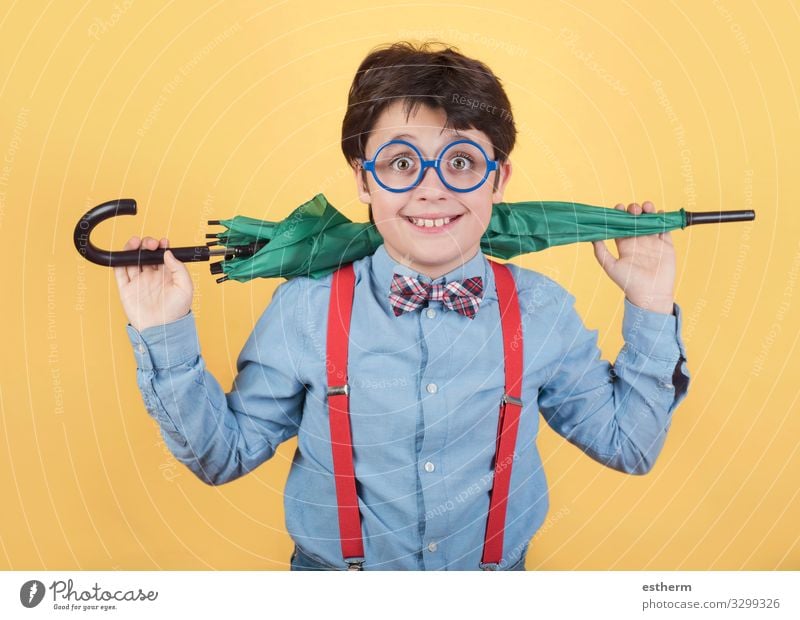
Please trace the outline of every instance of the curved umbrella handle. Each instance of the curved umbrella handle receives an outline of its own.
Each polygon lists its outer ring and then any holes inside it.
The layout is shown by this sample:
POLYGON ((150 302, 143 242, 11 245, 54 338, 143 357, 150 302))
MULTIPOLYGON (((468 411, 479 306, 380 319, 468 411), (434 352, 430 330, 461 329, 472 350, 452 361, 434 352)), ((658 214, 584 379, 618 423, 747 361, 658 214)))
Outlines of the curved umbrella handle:
MULTIPOLYGON (((121 215, 135 215, 137 211, 137 205, 135 199, 118 199, 103 203, 89 210, 78 222, 74 231, 74 243, 78 252, 91 262, 99 265, 112 267, 125 266, 163 264, 164 249, 109 251, 97 248, 90 240, 91 231, 102 221, 121 215)), ((185 247, 169 248, 176 258, 183 262, 193 262, 208 261, 210 257, 219 254, 224 254, 226 250, 212 250, 207 246, 185 247)))

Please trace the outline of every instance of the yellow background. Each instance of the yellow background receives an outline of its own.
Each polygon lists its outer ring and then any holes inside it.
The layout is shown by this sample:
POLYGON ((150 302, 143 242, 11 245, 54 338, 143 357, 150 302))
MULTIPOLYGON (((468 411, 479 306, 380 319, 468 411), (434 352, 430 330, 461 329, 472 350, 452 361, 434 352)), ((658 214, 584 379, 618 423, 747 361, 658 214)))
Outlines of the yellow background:
MULTIPOLYGON (((296 440, 283 444, 274 458, 251 475, 219 488, 207 487, 169 456, 137 390, 134 362, 112 271, 84 262, 72 247, 72 228, 88 207, 120 196, 137 198, 140 214, 100 226, 93 241, 117 249, 134 233, 168 237, 173 245, 203 244, 208 219, 243 214, 277 220, 320 191, 352 219, 367 220, 338 143, 349 85, 360 60, 375 46, 397 40, 440 39, 487 63, 504 81, 520 131, 507 200, 573 200, 606 206, 649 199, 665 210, 757 209, 755 223, 696 227, 673 233, 678 259, 677 299, 685 315, 684 333, 694 385, 677 411, 662 455, 649 476, 627 476, 602 467, 544 426, 540 442, 551 492, 550 517, 531 545, 527 569, 800 569, 798 480, 800 263, 800 118, 797 88, 800 10, 789 2, 522 2, 258 2, 117 2, 18 2, 0 14, 0 231, 3 241, 2 354, 0 358, 0 568, 13 569, 286 569, 292 545, 284 526, 282 492, 296 440)), ((217 284, 204 263, 189 266, 196 286, 195 311, 206 364, 227 391, 231 386, 237 354, 279 280, 217 284)), ((604 358, 613 360, 621 345, 622 294, 597 265, 589 243, 517 258, 516 263, 551 275, 574 294, 588 328, 599 329, 604 358)))

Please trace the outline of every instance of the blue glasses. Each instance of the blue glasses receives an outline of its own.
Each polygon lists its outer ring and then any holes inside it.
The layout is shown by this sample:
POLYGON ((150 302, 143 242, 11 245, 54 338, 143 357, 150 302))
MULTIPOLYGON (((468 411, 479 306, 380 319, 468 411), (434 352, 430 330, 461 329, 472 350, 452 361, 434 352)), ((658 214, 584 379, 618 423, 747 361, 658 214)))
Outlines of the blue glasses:
POLYGON ((458 192, 471 192, 483 185, 490 173, 498 169, 498 161, 490 160, 483 148, 474 141, 463 139, 452 142, 444 148, 436 159, 424 159, 419 149, 409 142, 402 140, 392 140, 380 146, 372 159, 363 162, 362 167, 371 173, 378 185, 391 192, 406 192, 419 185, 428 167, 434 169, 442 182, 448 189, 458 192))

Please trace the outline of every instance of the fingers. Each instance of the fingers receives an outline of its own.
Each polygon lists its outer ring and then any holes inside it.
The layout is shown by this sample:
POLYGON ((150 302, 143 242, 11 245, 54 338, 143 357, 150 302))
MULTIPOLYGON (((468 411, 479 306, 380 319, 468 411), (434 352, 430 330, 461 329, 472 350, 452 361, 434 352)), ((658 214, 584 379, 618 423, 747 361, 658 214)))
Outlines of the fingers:
MULTIPOLYGON (((127 277, 129 281, 139 276, 140 270, 139 266, 134 265, 124 267, 125 272, 127 277)), ((137 236, 132 236, 126 244, 125 247, 126 250, 138 250, 141 245, 141 239, 137 236)))
MULTIPOLYGON (((669 233, 664 232, 666 233, 658 233, 658 238, 663 241, 667 241, 669 237, 669 233)), ((662 208, 656 212, 660 214, 664 213, 665 212, 662 208)))
MULTIPOLYGON (((128 271, 129 267, 113 267, 114 273, 119 287, 122 287, 130 282, 130 277, 128 271)), ((137 249, 139 246, 139 238, 135 236, 129 239, 122 250, 128 250, 137 249)))
POLYGON ((632 214, 638 215, 642 213, 656 213, 655 206, 651 201, 646 201, 640 205, 639 203, 630 203, 626 209, 622 203, 618 203, 615 207, 615 209, 626 211, 632 214))
MULTIPOLYGON (((618 253, 621 253, 621 244, 631 244, 635 247, 636 240, 635 236, 630 238, 624 238, 616 239, 618 253)), ((642 207, 637 203, 632 203, 628 205, 627 212, 631 214, 638 215, 642 214, 642 207)), ((614 207, 619 210, 626 211, 624 204, 619 203, 614 207)))
MULTIPOLYGON (((159 248, 159 241, 152 237, 146 237, 142 239, 142 244, 141 248, 147 250, 154 250, 159 248)), ((142 266, 141 270, 157 271, 161 266, 159 263, 154 265, 146 265, 142 266)))
POLYGON ((627 211, 632 214, 637 215, 641 214, 642 212, 642 207, 638 204, 640 203, 632 203, 628 205, 627 211))
MULTIPOLYGON (((626 211, 632 214, 638 215, 642 213, 664 213, 664 210, 660 210, 656 211, 655 205, 650 201, 645 201, 640 205, 637 203, 630 203, 626 209, 623 204, 619 203, 615 206, 615 209, 626 211)), ((671 239, 670 235, 667 231, 666 233, 657 233, 658 239, 671 243, 671 239)))
MULTIPOLYGON (((155 265, 133 265, 119 268, 115 268, 115 273, 118 283, 125 284, 137 277, 146 270, 151 271, 156 271, 161 267, 160 263, 155 265)), ((154 250, 160 247, 165 247, 168 242, 166 238, 162 238, 160 242, 151 237, 145 237, 140 240, 138 236, 134 236, 129 239, 124 248, 126 250, 154 250)))
MULTIPOLYGON (((645 213, 656 213, 655 205, 650 201, 645 201, 642 205, 642 211, 645 213)), ((666 235, 669 233, 656 233, 659 240, 665 240, 667 239, 666 235)), ((658 213, 663 213, 663 210, 659 210, 658 213)))

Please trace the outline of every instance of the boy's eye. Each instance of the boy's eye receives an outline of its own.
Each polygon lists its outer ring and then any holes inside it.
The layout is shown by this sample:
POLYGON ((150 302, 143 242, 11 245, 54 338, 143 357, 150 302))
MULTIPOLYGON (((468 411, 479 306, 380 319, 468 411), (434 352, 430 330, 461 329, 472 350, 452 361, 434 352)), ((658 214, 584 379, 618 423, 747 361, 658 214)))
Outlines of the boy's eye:
POLYGON ((474 160, 469 154, 463 153, 455 153, 449 159, 449 165, 456 171, 465 171, 471 168, 474 160))
POLYGON ((406 172, 411 170, 415 167, 415 162, 413 158, 408 156, 400 156, 393 159, 390 164, 391 168, 399 172, 406 172))

